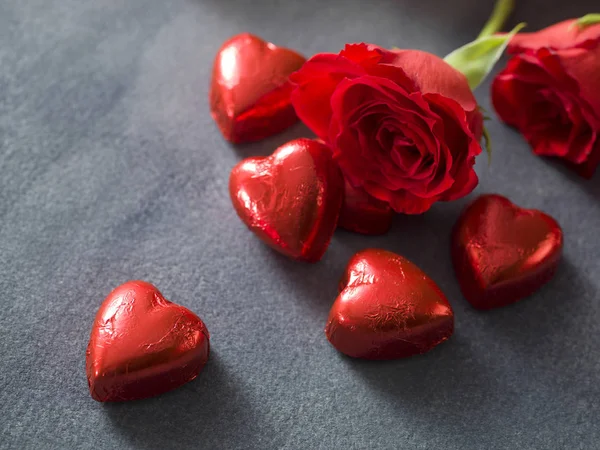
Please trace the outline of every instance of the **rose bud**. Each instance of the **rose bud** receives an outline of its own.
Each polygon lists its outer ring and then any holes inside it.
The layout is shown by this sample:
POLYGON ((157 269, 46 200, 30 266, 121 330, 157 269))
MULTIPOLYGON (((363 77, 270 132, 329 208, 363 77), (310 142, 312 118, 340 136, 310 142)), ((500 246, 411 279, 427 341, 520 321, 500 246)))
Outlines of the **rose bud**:
POLYGON ((437 56, 417 50, 390 50, 363 43, 347 45, 339 54, 319 54, 310 59, 300 70, 291 75, 290 79, 296 86, 292 94, 292 102, 299 117, 317 136, 327 142, 346 179, 354 188, 363 189, 371 196, 387 203, 397 212, 415 214, 426 212, 436 201, 457 199, 471 192, 478 182, 473 166, 477 155, 481 153, 480 141, 483 119, 466 77, 437 56))
POLYGON ((492 86, 492 99, 494 107, 502 120, 518 129, 528 141, 535 154, 561 158, 577 169, 582 176, 591 177, 600 161, 600 18, 595 15, 590 15, 577 20, 572 19, 556 24, 538 32, 518 34, 509 43, 508 52, 513 55, 507 66, 494 80, 492 86))

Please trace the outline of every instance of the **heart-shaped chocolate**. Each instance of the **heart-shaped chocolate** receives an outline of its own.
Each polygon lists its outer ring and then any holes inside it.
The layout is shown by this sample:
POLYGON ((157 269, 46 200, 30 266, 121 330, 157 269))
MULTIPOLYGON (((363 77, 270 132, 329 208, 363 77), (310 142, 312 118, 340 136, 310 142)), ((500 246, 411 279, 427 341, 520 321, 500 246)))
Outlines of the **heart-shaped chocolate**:
POLYGON ((130 281, 114 289, 104 301, 97 313, 92 329, 86 355, 87 378, 91 395, 95 400, 102 402, 132 400, 154 396, 173 389, 194 379, 203 368, 209 356, 209 333, 202 320, 186 308, 170 302, 151 284, 141 281, 130 281))
POLYGON ((345 180, 345 192, 338 222, 338 226, 348 230, 367 235, 380 235, 388 232, 392 224, 393 216, 393 212, 389 204, 380 200, 374 198, 361 189, 355 188, 345 180))
POLYGON ((295 123, 297 118, 290 99, 292 86, 287 77, 302 66, 306 60, 303 56, 289 49, 278 47, 249 33, 242 33, 231 38, 223 44, 217 55, 214 63, 209 98, 212 117, 217 123, 224 137, 231 142, 239 143, 259 140, 281 131, 295 123))
POLYGON ((428 276, 415 265, 403 257, 388 251, 376 249, 366 249, 355 254, 349 262, 340 284, 340 292, 331 309, 325 331, 327 338, 336 349, 348 356, 367 359, 396 359, 427 352, 450 337, 454 329, 454 315, 451 307, 441 290, 428 276))
POLYGON ((553 277, 559 261, 563 244, 563 233, 558 223, 550 216, 537 210, 522 209, 510 202, 507 198, 497 195, 483 195, 470 204, 461 215, 454 228, 452 242, 452 255, 455 272, 465 298, 475 307, 481 309, 489 309, 506 305, 517 301, 533 293, 553 277))
POLYGON ((243 222, 262 240, 276 250, 294 259, 316 262, 321 258, 328 246, 336 226, 343 196, 343 178, 331 155, 329 148, 321 143, 311 139, 301 138, 289 142, 280 147, 270 157, 254 157, 245 159, 236 165, 231 172, 229 185, 231 198, 236 211, 243 222))

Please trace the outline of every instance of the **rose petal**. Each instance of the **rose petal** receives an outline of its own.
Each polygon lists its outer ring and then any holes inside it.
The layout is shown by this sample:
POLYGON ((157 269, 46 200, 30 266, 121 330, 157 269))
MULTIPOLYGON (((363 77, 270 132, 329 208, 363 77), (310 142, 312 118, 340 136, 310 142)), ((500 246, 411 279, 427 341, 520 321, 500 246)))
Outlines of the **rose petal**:
POLYGON ((468 84, 466 77, 460 72, 449 65, 442 59, 432 54, 417 50, 397 50, 393 65, 400 67, 413 80, 415 84, 423 94, 432 93, 436 93, 452 99, 458 102, 462 108, 468 111, 474 110, 477 106, 476 100, 468 84))
POLYGON ((537 50, 544 47, 555 49, 560 49, 577 47, 582 48, 591 48, 598 44, 600 37, 600 24, 593 25, 580 29, 575 23, 577 19, 571 19, 553 25, 537 32, 529 33, 519 33, 512 38, 507 49, 509 53, 517 53, 524 52, 528 50, 537 50))
MULTIPOLYGON (((452 200, 463 197, 472 191, 479 181, 473 169, 475 157, 482 152, 481 145, 471 131, 465 112, 456 102, 439 95, 428 94, 424 96, 430 103, 430 108, 439 115, 444 126, 444 133, 443 138, 439 138, 440 142, 449 144, 448 149, 451 153, 453 161, 449 169, 449 174, 454 183, 440 197, 444 200, 452 200)), ((441 158, 441 160, 447 160, 447 158, 441 158)))
POLYGON ((331 114, 330 98, 339 83, 342 79, 359 76, 365 73, 364 69, 352 61, 334 54, 318 54, 306 62, 301 69, 291 75, 290 79, 296 86, 291 95, 291 100, 297 115, 319 138, 326 140, 328 136, 331 114))
MULTIPOLYGON (((570 77, 578 83, 578 97, 588 105, 589 105, 594 114, 595 121, 592 126, 596 129, 600 129, 600 44, 593 50, 573 49, 560 52, 560 59, 561 65, 570 77)), ((600 24, 598 28, 600 35, 600 24)))
POLYGON ((360 65, 365 69, 376 65, 381 61, 386 50, 376 45, 364 43, 359 43, 355 44, 346 44, 343 50, 340 51, 339 55, 360 65))
POLYGON ((594 131, 592 134, 595 143, 592 145, 592 149, 587 160, 583 163, 578 166, 578 171, 583 177, 590 178, 592 177, 597 167, 600 163, 600 135, 594 131))

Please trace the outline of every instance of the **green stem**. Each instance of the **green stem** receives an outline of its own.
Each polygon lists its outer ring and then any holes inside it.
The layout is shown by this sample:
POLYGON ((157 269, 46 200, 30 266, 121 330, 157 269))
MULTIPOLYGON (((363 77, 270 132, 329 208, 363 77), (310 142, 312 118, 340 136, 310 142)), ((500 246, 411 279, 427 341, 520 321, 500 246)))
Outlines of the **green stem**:
POLYGON ((580 18, 575 22, 577 26, 581 29, 587 27, 585 26, 593 25, 599 23, 600 23, 600 13, 592 13, 584 16, 580 18))
POLYGON ((515 0, 497 0, 492 14, 483 28, 478 37, 480 38, 492 35, 496 33, 502 29, 506 21, 513 10, 515 5, 515 0))

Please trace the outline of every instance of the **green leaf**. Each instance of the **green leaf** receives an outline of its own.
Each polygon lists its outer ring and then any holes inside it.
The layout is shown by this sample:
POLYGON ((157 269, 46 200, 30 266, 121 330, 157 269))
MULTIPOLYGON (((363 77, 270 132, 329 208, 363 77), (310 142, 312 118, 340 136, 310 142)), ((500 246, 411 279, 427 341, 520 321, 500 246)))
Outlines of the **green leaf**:
POLYGON ((491 138, 488 131, 484 126, 483 129, 483 137, 487 155, 488 157, 488 165, 491 165, 492 157, 492 149, 491 138))
POLYGON ((478 37, 479 38, 495 34, 503 28, 504 24, 514 9, 515 4, 515 0, 498 0, 495 5, 492 14, 484 26, 478 37))
POLYGON ((576 24, 579 29, 582 29, 588 26, 600 23, 600 13, 592 13, 584 16, 580 18, 576 21, 576 24))
POLYGON ((492 70, 494 66, 501 56, 513 36, 525 26, 525 23, 520 23, 509 33, 501 35, 494 35, 482 37, 455 50, 444 58, 447 63, 464 74, 468 81, 471 90, 473 90, 479 85, 492 70))

